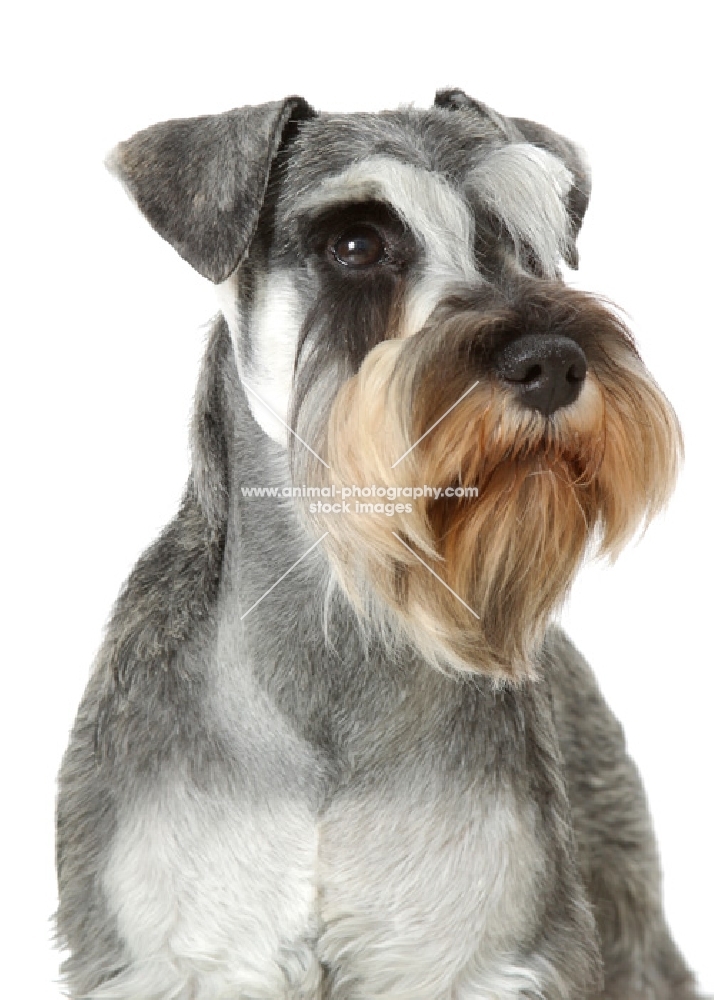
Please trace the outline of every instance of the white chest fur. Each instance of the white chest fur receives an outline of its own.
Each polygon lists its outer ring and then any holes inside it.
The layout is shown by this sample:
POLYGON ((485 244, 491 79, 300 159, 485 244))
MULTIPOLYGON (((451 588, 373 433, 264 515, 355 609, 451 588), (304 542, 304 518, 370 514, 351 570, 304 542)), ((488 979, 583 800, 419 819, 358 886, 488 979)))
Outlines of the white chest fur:
POLYGON ((517 956, 517 942, 526 934, 533 906, 535 838, 528 817, 517 815, 508 796, 482 803, 421 797, 401 804, 386 792, 334 801, 318 821, 300 801, 237 805, 175 785, 136 809, 119 831, 103 882, 131 961, 125 973, 93 994, 93 1000, 244 1000, 295 1000, 388 998, 392 1000, 447 1000, 518 996, 523 989, 538 990, 537 979, 517 956), (330 971, 325 982, 322 965, 330 971))
POLYGON ((449 1000, 516 997, 523 989, 538 990, 537 978, 518 961, 518 942, 526 937, 532 919, 534 891, 534 859, 539 856, 529 817, 516 814, 512 797, 506 794, 480 802, 466 797, 460 800, 411 791, 409 804, 379 793, 336 803, 324 816, 320 844, 322 934, 318 946, 321 959, 332 971, 330 997, 355 1000, 385 996, 392 1000, 449 1000))
POLYGON ((104 880, 106 893, 133 964, 114 985, 97 991, 94 997, 151 1000, 230 1000, 244 998, 318 997, 320 974, 313 944, 317 929, 317 888, 316 877, 318 830, 313 818, 299 801, 242 807, 175 787, 155 801, 143 804, 120 830, 104 880))

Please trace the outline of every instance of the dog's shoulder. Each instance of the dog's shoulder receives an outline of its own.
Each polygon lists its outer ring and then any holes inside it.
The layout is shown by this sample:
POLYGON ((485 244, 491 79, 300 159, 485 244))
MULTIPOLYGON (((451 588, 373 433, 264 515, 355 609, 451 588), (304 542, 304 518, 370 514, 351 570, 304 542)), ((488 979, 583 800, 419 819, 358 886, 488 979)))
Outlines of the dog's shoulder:
POLYGON ((227 370, 233 366, 229 335, 224 320, 217 320, 210 333, 195 398, 191 434, 192 468, 177 514, 136 562, 115 603, 81 711, 87 722, 93 720, 95 748, 100 757, 112 751, 122 738, 119 718, 131 719, 131 704, 173 705, 178 717, 196 684, 188 675, 186 649, 198 642, 209 623, 218 594, 225 544, 228 497, 228 408, 225 404, 227 370))
MULTIPOLYGON (((615 743, 624 749, 624 733, 622 727, 608 706, 602 693, 595 671, 563 630, 554 625, 547 632, 541 660, 542 668, 551 688, 555 718, 560 738, 567 743, 615 743)), ((582 745, 582 749, 587 752, 587 745, 582 745)))

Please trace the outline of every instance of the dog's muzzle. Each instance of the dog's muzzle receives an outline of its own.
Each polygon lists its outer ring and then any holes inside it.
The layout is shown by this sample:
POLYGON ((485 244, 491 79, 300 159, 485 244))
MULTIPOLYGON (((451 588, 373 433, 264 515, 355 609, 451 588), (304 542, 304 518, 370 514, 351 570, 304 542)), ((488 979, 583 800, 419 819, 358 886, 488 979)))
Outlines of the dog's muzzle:
POLYGON ((310 525, 320 533, 338 579, 358 609, 366 607, 364 594, 379 594, 423 652, 450 664, 509 677, 528 674, 550 618, 564 598, 589 545, 611 555, 666 502, 676 475, 680 446, 677 418, 642 363, 629 333, 617 314, 593 297, 557 282, 522 280, 509 289, 466 289, 443 300, 416 334, 383 340, 368 353, 356 374, 341 384, 324 415, 315 450, 326 458, 327 466, 305 449, 294 452, 294 476, 312 485, 370 485, 397 490, 424 483, 430 488, 392 515, 338 517, 311 515, 310 525))

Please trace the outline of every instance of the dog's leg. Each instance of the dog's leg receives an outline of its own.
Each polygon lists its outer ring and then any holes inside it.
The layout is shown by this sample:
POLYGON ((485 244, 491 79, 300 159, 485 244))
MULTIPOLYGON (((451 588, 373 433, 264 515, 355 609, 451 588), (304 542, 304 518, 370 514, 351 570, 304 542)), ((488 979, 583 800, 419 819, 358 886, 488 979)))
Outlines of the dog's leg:
POLYGON ((546 672, 553 681, 556 721, 564 759, 582 876, 595 911, 601 942, 605 975, 604 997, 610 1000, 685 1000, 696 996, 693 978, 671 937, 662 910, 660 869, 655 839, 640 777, 626 750, 623 731, 605 703, 588 664, 561 632, 552 630, 546 646, 546 672))

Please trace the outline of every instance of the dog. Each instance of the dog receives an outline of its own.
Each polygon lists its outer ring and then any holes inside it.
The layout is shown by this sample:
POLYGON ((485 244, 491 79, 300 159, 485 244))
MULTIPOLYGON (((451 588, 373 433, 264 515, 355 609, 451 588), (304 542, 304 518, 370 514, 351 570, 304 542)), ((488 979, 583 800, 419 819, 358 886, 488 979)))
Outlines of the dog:
POLYGON ((593 550, 612 555, 668 501, 682 451, 678 422, 615 309, 563 282, 561 266, 577 267, 576 241, 591 190, 584 154, 571 141, 529 120, 505 117, 459 90, 442 90, 430 109, 319 115, 298 96, 218 115, 156 124, 116 147, 108 162, 149 222, 218 291, 221 313, 211 332, 196 395, 190 478, 177 516, 139 561, 118 599, 63 761, 58 796, 58 940, 68 953, 62 972, 70 997, 89 1000, 449 1000, 604 997, 610 1000, 692 1000, 697 987, 664 922, 656 847, 640 778, 588 665, 553 621, 580 565, 593 550))

